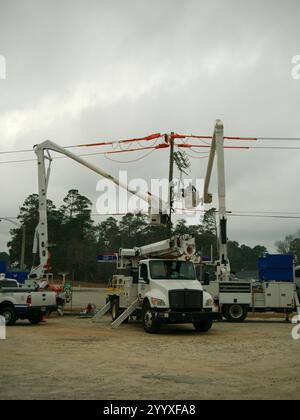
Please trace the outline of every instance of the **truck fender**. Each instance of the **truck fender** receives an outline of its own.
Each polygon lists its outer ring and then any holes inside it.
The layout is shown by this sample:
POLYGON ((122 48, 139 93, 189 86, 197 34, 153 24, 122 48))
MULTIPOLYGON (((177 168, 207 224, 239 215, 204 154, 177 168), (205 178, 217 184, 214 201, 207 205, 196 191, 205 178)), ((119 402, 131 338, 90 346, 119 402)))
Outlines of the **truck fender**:
POLYGON ((15 306, 17 303, 15 299, 11 297, 7 297, 3 298, 0 298, 0 306, 2 307, 8 305, 6 304, 15 306))

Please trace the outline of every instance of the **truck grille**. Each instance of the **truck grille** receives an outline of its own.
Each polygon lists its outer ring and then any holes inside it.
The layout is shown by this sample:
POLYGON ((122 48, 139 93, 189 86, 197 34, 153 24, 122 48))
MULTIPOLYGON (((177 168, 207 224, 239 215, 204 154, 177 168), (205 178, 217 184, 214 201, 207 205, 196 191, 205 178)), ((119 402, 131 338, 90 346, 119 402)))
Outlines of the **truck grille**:
POLYGON ((178 289, 180 290, 175 290, 169 291, 169 297, 170 309, 178 310, 179 309, 198 309, 196 310, 202 309, 203 305, 203 292, 198 290, 183 289, 178 289))

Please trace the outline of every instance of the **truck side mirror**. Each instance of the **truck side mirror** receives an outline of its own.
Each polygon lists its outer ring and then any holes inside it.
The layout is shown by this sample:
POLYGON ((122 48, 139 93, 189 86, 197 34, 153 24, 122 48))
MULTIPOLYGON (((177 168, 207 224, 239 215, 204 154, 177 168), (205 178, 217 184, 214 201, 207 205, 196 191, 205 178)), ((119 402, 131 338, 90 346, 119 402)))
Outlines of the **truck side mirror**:
POLYGON ((145 276, 143 279, 147 285, 148 283, 149 285, 150 281, 149 278, 147 277, 149 276, 145 276))

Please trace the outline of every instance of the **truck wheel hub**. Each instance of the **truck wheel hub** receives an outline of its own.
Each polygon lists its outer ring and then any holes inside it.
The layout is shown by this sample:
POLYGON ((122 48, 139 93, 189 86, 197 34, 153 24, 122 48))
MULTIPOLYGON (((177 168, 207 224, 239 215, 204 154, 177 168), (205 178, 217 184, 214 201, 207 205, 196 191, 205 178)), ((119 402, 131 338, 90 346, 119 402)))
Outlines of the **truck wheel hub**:
POLYGON ((242 310, 241 306, 237 305, 233 305, 230 309, 231 316, 234 318, 240 318, 242 315, 242 310))

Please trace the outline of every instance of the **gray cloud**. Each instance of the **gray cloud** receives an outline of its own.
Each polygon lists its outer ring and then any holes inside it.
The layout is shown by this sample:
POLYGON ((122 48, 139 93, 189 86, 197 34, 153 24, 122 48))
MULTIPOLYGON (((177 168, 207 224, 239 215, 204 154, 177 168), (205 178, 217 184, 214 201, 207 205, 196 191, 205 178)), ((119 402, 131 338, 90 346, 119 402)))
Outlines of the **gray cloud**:
MULTIPOLYGON (((299 136, 300 82, 291 78, 291 57, 300 53, 299 39, 300 33, 298 21, 300 6, 298 1, 267 1, 223 0, 207 2, 170 0, 158 1, 31 1, 25 2, 2 0, 0 4, 0 54, 5 56, 7 61, 7 80, 0 80, 0 150, 28 148, 48 138, 62 145, 108 139, 124 138, 152 133, 173 131, 203 134, 211 134, 215 118, 222 118, 228 135, 253 136, 299 136)), ((272 210, 297 211, 300 203, 298 195, 300 151, 252 151, 226 151, 228 210, 272 210)), ((1 215, 16 215, 25 197, 37 189, 36 163, 0 164, 1 188, 1 215)), ((300 223, 296 220, 229 218, 229 238, 252 245, 260 243, 272 248, 274 241, 298 229, 300 223)), ((54 162, 49 194, 54 201, 59 203, 69 188, 78 188, 95 202, 97 195, 95 188, 98 177, 72 162, 62 160, 54 162)), ((101 157, 91 159, 116 176, 119 168, 129 170, 129 177, 144 176, 149 179, 154 176, 166 176, 168 151, 161 151, 151 154, 147 159, 129 165, 113 163, 101 157)), ((195 176, 204 176, 206 160, 193 159, 192 171, 195 176)), ((9 224, 0 223, 0 246, 4 249, 8 236, 9 224)), ((0 161, 30 157, 25 155, 0 155, 0 161)), ((132 154, 115 158, 124 161, 141 155, 132 154)), ((211 189, 216 192, 215 181, 211 189)))

